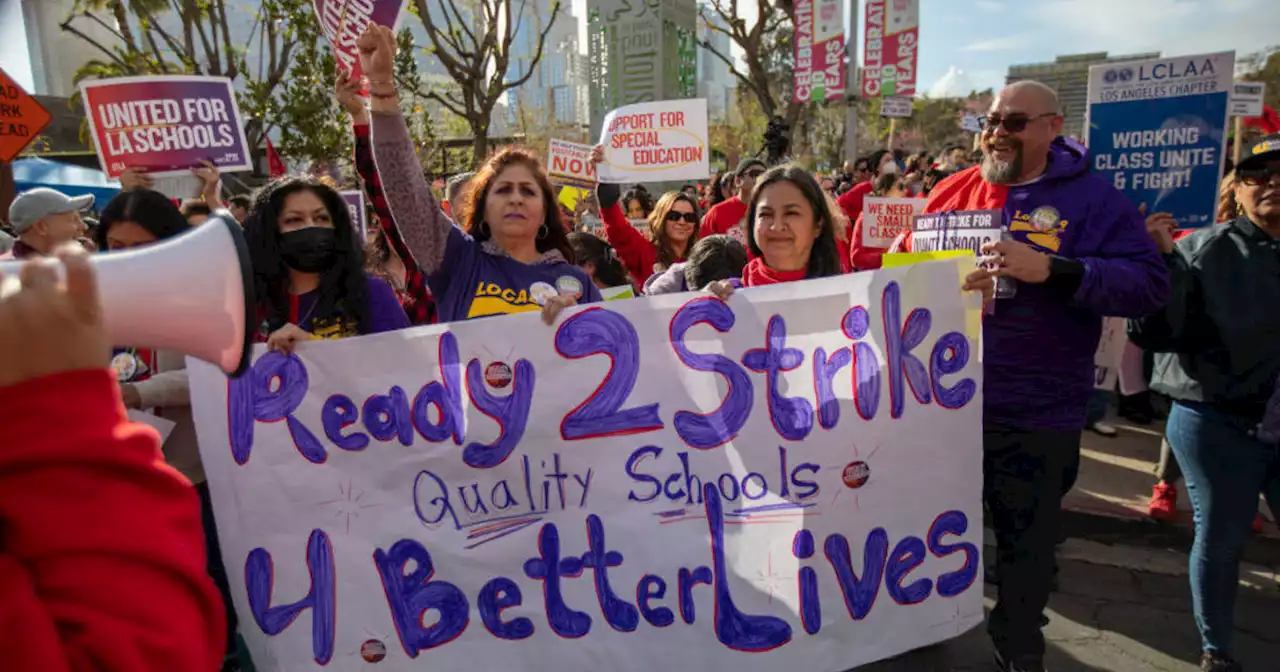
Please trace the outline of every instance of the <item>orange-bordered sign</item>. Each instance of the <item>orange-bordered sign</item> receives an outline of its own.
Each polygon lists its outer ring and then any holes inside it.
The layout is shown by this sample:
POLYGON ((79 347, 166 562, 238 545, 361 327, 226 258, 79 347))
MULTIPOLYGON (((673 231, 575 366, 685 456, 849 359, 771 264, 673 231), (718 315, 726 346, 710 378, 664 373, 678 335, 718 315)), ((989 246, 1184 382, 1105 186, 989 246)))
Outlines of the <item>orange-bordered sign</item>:
POLYGON ((26 148, 51 121, 52 115, 2 70, 0 70, 0 162, 9 162, 26 148))

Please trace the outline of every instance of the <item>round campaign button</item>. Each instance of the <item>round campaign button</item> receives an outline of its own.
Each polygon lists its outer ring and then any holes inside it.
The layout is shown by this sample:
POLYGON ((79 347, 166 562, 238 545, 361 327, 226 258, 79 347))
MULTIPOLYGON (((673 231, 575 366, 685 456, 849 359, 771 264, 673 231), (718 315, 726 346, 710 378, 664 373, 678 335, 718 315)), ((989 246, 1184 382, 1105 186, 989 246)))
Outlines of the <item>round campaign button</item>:
POLYGON ((557 290, 549 284, 544 282, 539 281, 534 283, 530 286, 529 293, 530 299, 539 305, 545 305, 547 300, 557 294, 557 290))
POLYGON ((484 375, 486 381, 490 386, 501 389, 506 387, 511 384, 513 375, 511 367, 503 362, 492 362, 485 368, 484 375))
POLYGON ((117 354, 112 359, 111 366, 116 373, 119 382, 127 382, 133 379, 138 372, 140 363, 136 357, 130 352, 122 352, 117 354))
POLYGON ((869 480, 869 467, 865 461, 855 461, 850 463, 844 468, 842 476, 846 486, 852 489, 860 488, 869 480))
POLYGON ((382 661, 386 655, 386 648, 384 643, 376 639, 371 639, 364 642, 361 647, 361 656, 366 662, 375 663, 382 661))
POLYGON ((581 281, 575 277, 570 275, 566 275, 558 278, 556 282, 556 287, 560 294, 571 295, 577 297, 581 296, 583 287, 581 281))

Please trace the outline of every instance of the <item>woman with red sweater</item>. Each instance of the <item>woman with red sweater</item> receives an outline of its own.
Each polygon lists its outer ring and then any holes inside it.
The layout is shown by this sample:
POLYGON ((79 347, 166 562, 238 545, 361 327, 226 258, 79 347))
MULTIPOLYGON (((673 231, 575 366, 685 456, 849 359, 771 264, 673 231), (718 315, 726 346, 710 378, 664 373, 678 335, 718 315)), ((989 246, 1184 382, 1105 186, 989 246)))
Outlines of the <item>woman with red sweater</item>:
POLYGON ((190 483, 163 461, 156 431, 126 419, 114 371, 108 367, 109 348, 92 267, 84 251, 63 249, 57 254, 66 266, 66 282, 59 282, 51 266, 29 263, 21 270, 21 290, 0 299, 0 351, 11 354, 0 362, 0 458, 0 614, 0 669, 63 672, 75 670, 215 672, 223 660, 225 624, 221 600, 205 569, 205 549, 198 498, 190 483))
MULTIPOLYGON (((609 243, 613 246, 638 286, 642 286, 653 273, 664 271, 672 265, 686 260, 689 251, 698 238, 701 216, 696 201, 684 192, 668 192, 661 197, 649 217, 649 225, 653 238, 652 243, 630 223, 619 204, 620 188, 615 184, 598 183, 597 198, 609 243)), ((597 164, 603 161, 603 146, 597 145, 593 150, 592 161, 597 164)))

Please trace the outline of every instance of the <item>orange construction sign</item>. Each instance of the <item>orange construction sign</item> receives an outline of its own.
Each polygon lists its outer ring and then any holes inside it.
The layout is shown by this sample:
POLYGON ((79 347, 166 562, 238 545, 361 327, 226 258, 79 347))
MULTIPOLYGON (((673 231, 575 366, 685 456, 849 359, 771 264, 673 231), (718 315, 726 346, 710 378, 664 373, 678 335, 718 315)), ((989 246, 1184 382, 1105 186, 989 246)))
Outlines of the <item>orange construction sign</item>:
POLYGON ((13 81, 4 71, 0 69, 0 162, 9 162, 26 148, 51 121, 52 115, 31 96, 13 81))

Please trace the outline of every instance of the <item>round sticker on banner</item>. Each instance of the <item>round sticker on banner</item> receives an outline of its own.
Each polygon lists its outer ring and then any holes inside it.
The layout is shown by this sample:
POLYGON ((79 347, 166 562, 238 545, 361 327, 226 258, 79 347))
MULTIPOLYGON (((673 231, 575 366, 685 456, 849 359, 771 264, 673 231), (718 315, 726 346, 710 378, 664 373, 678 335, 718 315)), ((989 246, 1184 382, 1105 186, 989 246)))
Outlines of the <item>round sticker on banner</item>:
POLYGON ((112 357, 111 366, 116 373, 119 382, 127 382, 131 380, 138 374, 139 366, 139 361, 131 352, 122 352, 112 357))
POLYGON ((366 662, 375 663, 382 661, 385 657, 386 653, 386 648, 384 643, 376 639, 369 639, 362 644, 361 649, 361 656, 366 662))
POLYGON ((501 389, 506 387, 511 384, 513 376, 512 370, 510 366, 504 362, 492 362, 485 368, 484 375, 486 381, 490 386, 501 389))
POLYGON ((570 275, 566 275, 558 278, 556 282, 556 287, 560 294, 571 295, 576 298, 581 296, 583 287, 581 281, 575 277, 570 275))
POLYGON ((544 282, 539 281, 534 283, 530 286, 529 293, 530 299, 539 305, 545 305, 546 301, 557 294, 556 289, 549 284, 544 282))
POLYGON ((842 476, 846 486, 852 489, 856 489, 865 485, 869 478, 869 467, 865 461, 855 461, 850 463, 844 468, 842 476))
POLYGON ((1045 205, 1037 208, 1033 210, 1029 218, 1034 228, 1038 231, 1047 231, 1056 228, 1060 220, 1060 214, 1054 207, 1045 205))

